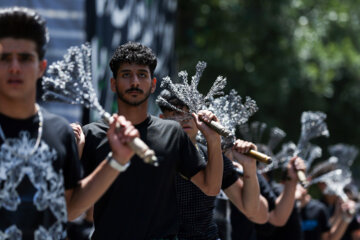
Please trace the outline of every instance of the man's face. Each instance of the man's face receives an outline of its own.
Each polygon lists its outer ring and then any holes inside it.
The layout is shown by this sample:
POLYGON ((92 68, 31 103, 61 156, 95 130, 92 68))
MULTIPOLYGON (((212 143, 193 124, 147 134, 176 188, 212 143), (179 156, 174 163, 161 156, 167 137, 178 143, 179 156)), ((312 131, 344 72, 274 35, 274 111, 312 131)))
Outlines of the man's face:
POLYGON ((149 95, 155 91, 156 83, 156 79, 151 79, 151 74, 148 66, 134 64, 124 63, 120 65, 118 70, 116 79, 112 78, 111 81, 111 87, 112 91, 117 93, 118 99, 119 99, 129 105, 134 106, 138 106, 147 101, 149 95))
POLYGON ((31 99, 35 100, 36 92, 36 82, 44 73, 46 66, 46 60, 41 60, 40 62, 36 49, 36 45, 33 41, 25 39, 1 38, 0 41, 0 97, 2 100, 13 101, 19 100, 23 101, 27 101, 31 99))
MULTIPOLYGON (((173 119, 178 120, 183 129, 188 135, 189 138, 193 140, 195 139, 198 132, 198 129, 196 125, 195 121, 193 117, 189 115, 190 116, 184 116, 187 114, 180 112, 168 110, 165 110, 163 113, 163 117, 166 119, 173 119)), ((189 109, 185 106, 179 109, 183 110, 185 112, 189 112, 189 109)))

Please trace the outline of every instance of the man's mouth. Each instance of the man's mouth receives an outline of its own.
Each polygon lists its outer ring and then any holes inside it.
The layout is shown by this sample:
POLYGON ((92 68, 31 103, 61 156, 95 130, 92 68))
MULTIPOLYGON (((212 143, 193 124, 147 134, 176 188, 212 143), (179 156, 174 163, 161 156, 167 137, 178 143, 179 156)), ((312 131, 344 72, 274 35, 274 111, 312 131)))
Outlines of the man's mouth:
POLYGON ((192 128, 188 125, 182 125, 182 127, 184 130, 186 129, 190 129, 192 128))
POLYGON ((126 93, 133 94, 141 94, 144 92, 142 90, 138 89, 130 89, 126 90, 126 93))
POLYGON ((23 80, 16 78, 11 78, 13 79, 9 79, 7 82, 8 84, 13 85, 19 85, 23 84, 23 80))

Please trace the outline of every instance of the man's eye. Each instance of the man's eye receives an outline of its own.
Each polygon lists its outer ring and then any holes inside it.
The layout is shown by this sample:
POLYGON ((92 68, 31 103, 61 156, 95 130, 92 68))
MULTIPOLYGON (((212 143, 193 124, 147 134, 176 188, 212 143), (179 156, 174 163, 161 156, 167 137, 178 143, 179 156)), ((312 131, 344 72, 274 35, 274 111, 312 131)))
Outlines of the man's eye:
POLYGON ((123 76, 122 77, 126 78, 131 76, 130 75, 129 73, 125 73, 121 75, 123 76))
POLYGON ((32 57, 29 55, 22 55, 19 57, 19 61, 22 62, 27 62, 32 60, 32 57))
POLYGON ((148 75, 145 75, 147 74, 141 73, 140 72, 139 77, 144 78, 148 75))
POLYGON ((2 54, 1 56, 0 54, 0 61, 7 62, 11 61, 11 56, 6 54, 2 54))

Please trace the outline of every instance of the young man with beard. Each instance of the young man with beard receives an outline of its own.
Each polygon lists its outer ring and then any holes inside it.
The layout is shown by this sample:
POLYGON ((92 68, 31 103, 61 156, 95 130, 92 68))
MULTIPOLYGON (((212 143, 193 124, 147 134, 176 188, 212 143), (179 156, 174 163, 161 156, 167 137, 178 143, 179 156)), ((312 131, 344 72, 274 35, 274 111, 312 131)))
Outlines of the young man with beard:
POLYGON ((48 112, 36 104, 36 83, 43 74, 47 64, 44 58, 45 50, 48 39, 48 32, 43 19, 32 9, 14 7, 0 10, 0 239, 66 239, 66 222, 75 218, 92 205, 115 179, 119 173, 112 165, 118 165, 129 160, 134 152, 125 144, 138 135, 137 130, 127 121, 122 117, 114 116, 115 120, 107 133, 112 147, 115 160, 107 161, 103 160, 96 170, 84 179, 80 180, 80 170, 78 154, 73 133, 66 120, 48 112), (115 133, 115 123, 120 124, 123 128, 115 133))
MULTIPOLYGON (((137 43, 130 42, 117 48, 110 62, 110 67, 113 73, 111 80, 111 90, 117 93, 118 114, 124 116, 133 123, 140 133, 140 137, 150 148, 154 150, 160 166, 156 167, 145 163, 136 155, 130 160, 131 164, 125 173, 121 174, 102 198, 94 206, 94 217, 95 231, 92 239, 123 239, 175 239, 178 231, 178 214, 176 206, 175 177, 178 172, 191 181, 207 195, 216 196, 220 190, 223 167, 220 144, 220 136, 203 123, 199 121, 197 117, 201 117, 206 121, 217 120, 212 113, 205 111, 193 115, 198 128, 202 130, 208 142, 209 162, 205 163, 185 133, 176 122, 163 120, 147 114, 149 95, 155 91, 156 79, 153 75, 157 62, 156 57, 149 48, 137 43)), ((82 158, 86 173, 92 172, 109 151, 109 145, 106 138, 107 124, 101 121, 83 126, 86 138, 82 158)))

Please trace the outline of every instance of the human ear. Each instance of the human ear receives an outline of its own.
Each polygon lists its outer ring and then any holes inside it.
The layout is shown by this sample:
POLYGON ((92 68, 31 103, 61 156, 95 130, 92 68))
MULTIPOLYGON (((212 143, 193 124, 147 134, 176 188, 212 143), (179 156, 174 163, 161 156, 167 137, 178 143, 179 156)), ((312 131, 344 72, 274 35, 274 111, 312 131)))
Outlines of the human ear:
POLYGON ((154 77, 151 81, 151 93, 154 93, 155 92, 157 79, 154 77))

